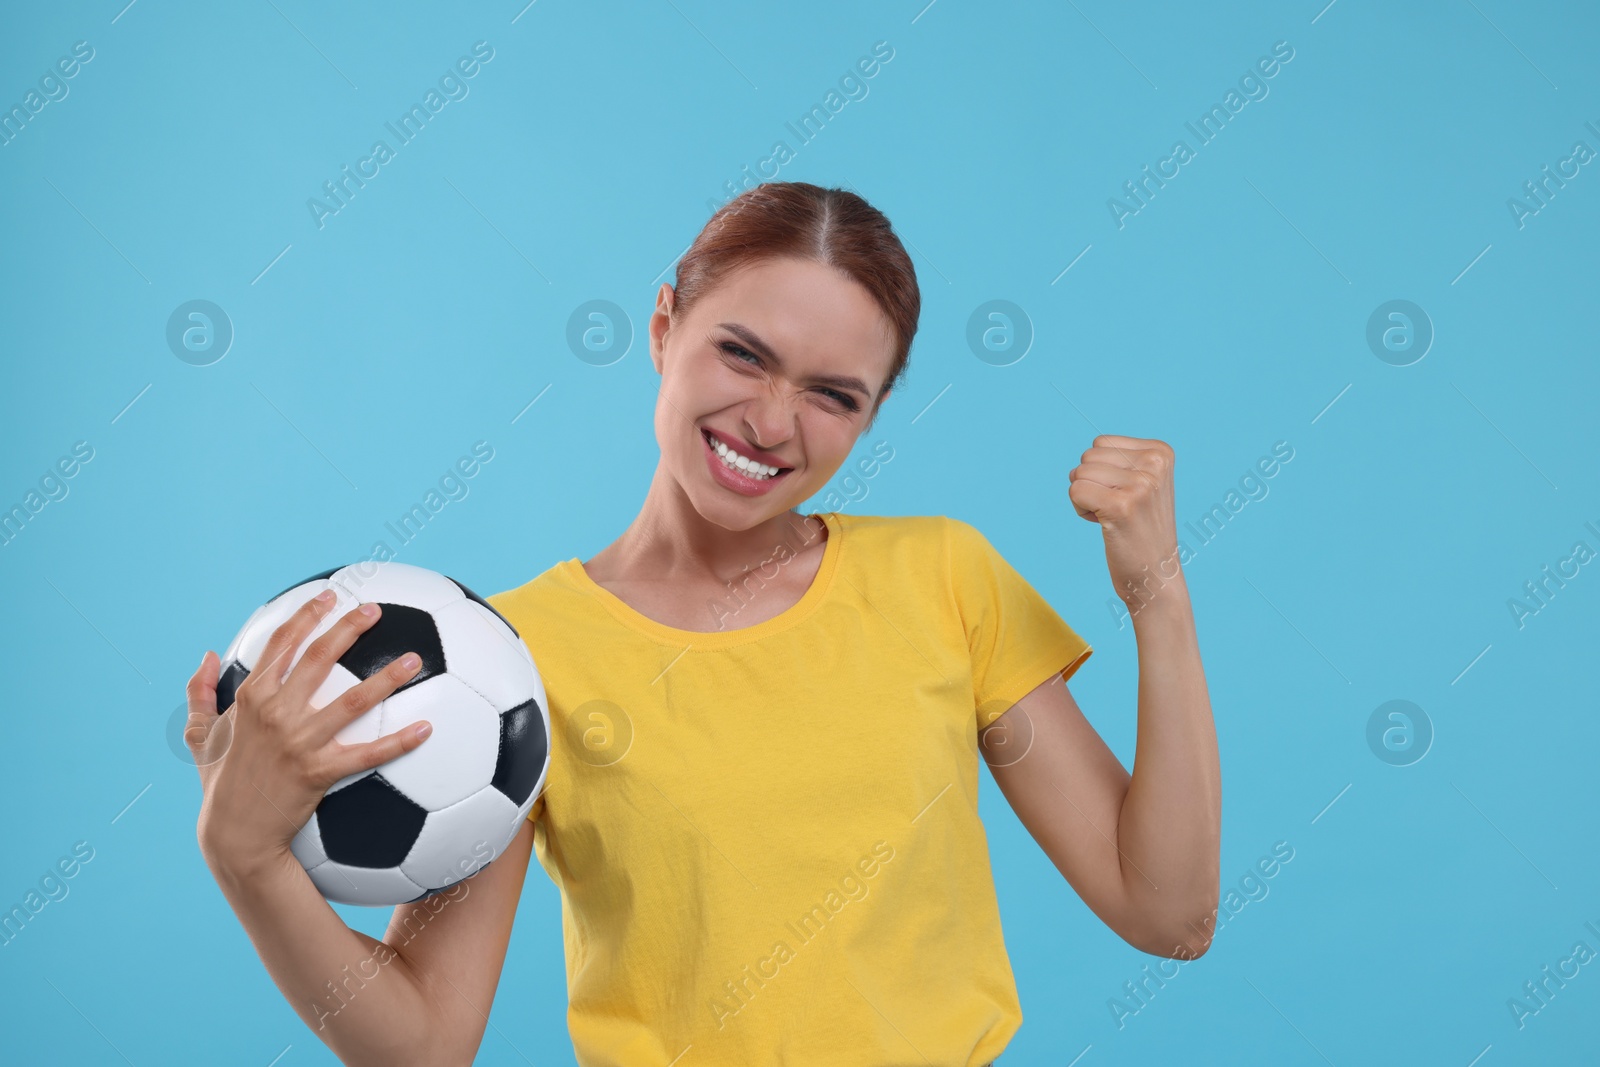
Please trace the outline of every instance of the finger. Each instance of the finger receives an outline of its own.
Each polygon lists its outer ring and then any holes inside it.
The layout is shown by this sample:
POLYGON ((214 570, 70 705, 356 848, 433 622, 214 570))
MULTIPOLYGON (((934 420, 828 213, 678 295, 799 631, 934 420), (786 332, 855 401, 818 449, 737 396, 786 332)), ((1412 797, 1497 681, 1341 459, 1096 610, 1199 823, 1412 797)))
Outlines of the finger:
POLYGON ((1138 450, 1164 447, 1166 443, 1156 439, 1147 439, 1122 435, 1099 434, 1093 440, 1092 445, 1131 450, 1138 450))
POLYGON ((1167 442, 1156 439, 1148 439, 1101 435, 1096 437, 1091 448, 1084 456, 1085 461, 1097 458, 1105 458, 1105 452, 1115 453, 1121 462, 1140 467, 1158 474, 1163 474, 1175 466, 1175 452, 1167 442))
POLYGON ((373 741, 352 745, 339 745, 336 753, 329 761, 324 776, 329 785, 347 776, 359 773, 384 764, 420 746, 431 732, 431 724, 421 720, 373 741))
POLYGON ((1078 515, 1088 521, 1101 522, 1098 512, 1108 507, 1112 502, 1116 491, 1091 480, 1085 479, 1074 481, 1069 489, 1068 495, 1078 515))
POLYGON ((372 676, 347 690, 319 710, 312 741, 319 745, 336 735, 338 731, 370 710, 410 679, 416 675, 421 665, 420 657, 415 653, 407 653, 388 664, 372 676))
POLYGON ((285 669, 293 652, 318 623, 336 598, 335 591, 329 589, 308 600, 275 629, 263 650, 260 662, 244 684, 251 686, 253 694, 264 698, 272 695, 282 686, 285 669))
POLYGON ((1097 462, 1155 472, 1161 471, 1167 461, 1161 449, 1154 448, 1132 449, 1115 446, 1101 446, 1097 445, 1085 451, 1079 461, 1084 463, 1097 462))
POLYGON ((1141 472, 1136 468, 1124 467, 1107 463, 1091 462, 1078 465, 1069 475, 1069 480, 1075 484, 1081 481, 1089 481, 1108 488, 1126 488, 1141 484, 1141 472))
POLYGON ((217 721, 216 696, 216 686, 220 673, 220 660, 216 658, 210 649, 203 654, 200 666, 188 681, 186 688, 188 714, 183 739, 193 755, 203 746, 211 726, 217 721))
POLYGON ((322 635, 312 642, 290 672, 284 683, 285 693, 298 705, 307 702, 327 678, 333 665, 345 654, 361 635, 377 622, 382 613, 378 604, 371 603, 360 605, 347 612, 322 635))

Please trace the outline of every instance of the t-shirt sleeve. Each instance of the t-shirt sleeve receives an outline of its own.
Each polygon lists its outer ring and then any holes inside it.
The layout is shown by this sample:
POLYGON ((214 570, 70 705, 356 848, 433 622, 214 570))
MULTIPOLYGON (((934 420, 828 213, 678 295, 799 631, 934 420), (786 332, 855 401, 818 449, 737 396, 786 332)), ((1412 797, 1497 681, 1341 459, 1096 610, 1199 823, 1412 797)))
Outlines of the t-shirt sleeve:
MULTIPOLYGON (((512 595, 516 590, 507 590, 492 594, 486 598, 488 605, 504 619, 510 620, 515 611, 512 605, 512 595)), ((535 799, 526 819, 537 824, 543 816, 545 807, 545 794, 542 789, 540 793, 535 799)), ((521 635, 527 627, 511 624, 521 635)), ((549 737, 548 742, 553 744, 555 739, 549 737)), ((552 709, 546 708, 547 714, 552 709)), ((548 776, 547 774, 546 788, 548 785, 548 776)), ((526 636, 523 640, 526 645, 526 636)))
POLYGON ((979 530, 962 520, 945 517, 946 568, 953 598, 970 652, 977 727, 981 731, 1028 693, 1058 672, 1065 681, 1092 655, 1092 647, 1066 623, 1044 597, 1006 561, 979 530))

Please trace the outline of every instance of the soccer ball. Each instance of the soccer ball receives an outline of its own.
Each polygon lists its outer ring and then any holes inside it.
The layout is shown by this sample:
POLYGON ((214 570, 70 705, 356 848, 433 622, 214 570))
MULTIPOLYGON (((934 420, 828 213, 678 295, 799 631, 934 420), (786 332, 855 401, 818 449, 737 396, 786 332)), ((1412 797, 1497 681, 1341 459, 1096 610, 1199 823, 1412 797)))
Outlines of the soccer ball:
POLYGON ((546 693, 532 657, 516 630, 481 598, 453 579, 424 568, 393 562, 361 562, 315 575, 276 595, 252 614, 223 655, 216 696, 219 712, 232 707, 239 686, 258 665, 271 633, 304 603, 329 588, 337 601, 293 654, 291 670, 312 642, 360 603, 380 603, 381 615, 337 661, 310 701, 320 709, 409 650, 421 656, 421 667, 409 681, 334 735, 343 744, 363 743, 425 718, 434 729, 417 748, 379 766, 334 782, 292 844, 292 850, 326 899, 346 904, 386 906, 412 902, 446 889, 477 871, 505 851, 545 785, 549 764, 550 723, 546 693))

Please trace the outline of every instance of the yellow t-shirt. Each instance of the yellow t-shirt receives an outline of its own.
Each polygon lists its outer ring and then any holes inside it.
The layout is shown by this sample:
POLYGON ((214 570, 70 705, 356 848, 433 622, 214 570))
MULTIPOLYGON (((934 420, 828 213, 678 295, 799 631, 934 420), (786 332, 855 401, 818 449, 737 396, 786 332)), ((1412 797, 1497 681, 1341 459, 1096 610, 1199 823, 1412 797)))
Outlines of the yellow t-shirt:
MULTIPOLYGON (((1069 678, 1093 650, 970 524, 942 516, 853 516, 830 511, 820 570, 799 602, 777 616, 740 629, 735 595, 706 615, 713 632, 684 631, 650 620, 591 579, 575 557, 489 600, 523 635, 546 687, 553 733, 547 786, 532 812, 537 858, 561 893, 571 1038, 579 1065, 980 1065, 998 1056, 1023 1021, 1000 923, 979 802, 977 731, 1056 672, 1069 678)), ((751 601, 793 555, 785 546, 746 579, 738 594, 751 601)))

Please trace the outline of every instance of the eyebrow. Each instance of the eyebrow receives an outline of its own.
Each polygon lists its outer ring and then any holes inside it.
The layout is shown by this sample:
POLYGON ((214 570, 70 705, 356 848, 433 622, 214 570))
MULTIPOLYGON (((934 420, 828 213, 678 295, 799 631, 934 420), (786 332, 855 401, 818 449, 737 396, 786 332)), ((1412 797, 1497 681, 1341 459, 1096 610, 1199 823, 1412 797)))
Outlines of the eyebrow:
MULTIPOLYGON (((751 349, 768 360, 781 369, 782 362, 779 356, 758 336, 748 328, 738 323, 724 322, 716 325, 735 335, 751 349)), ((818 383, 856 391, 870 399, 872 395, 870 390, 860 378, 840 375, 811 375, 810 380, 818 383)))

